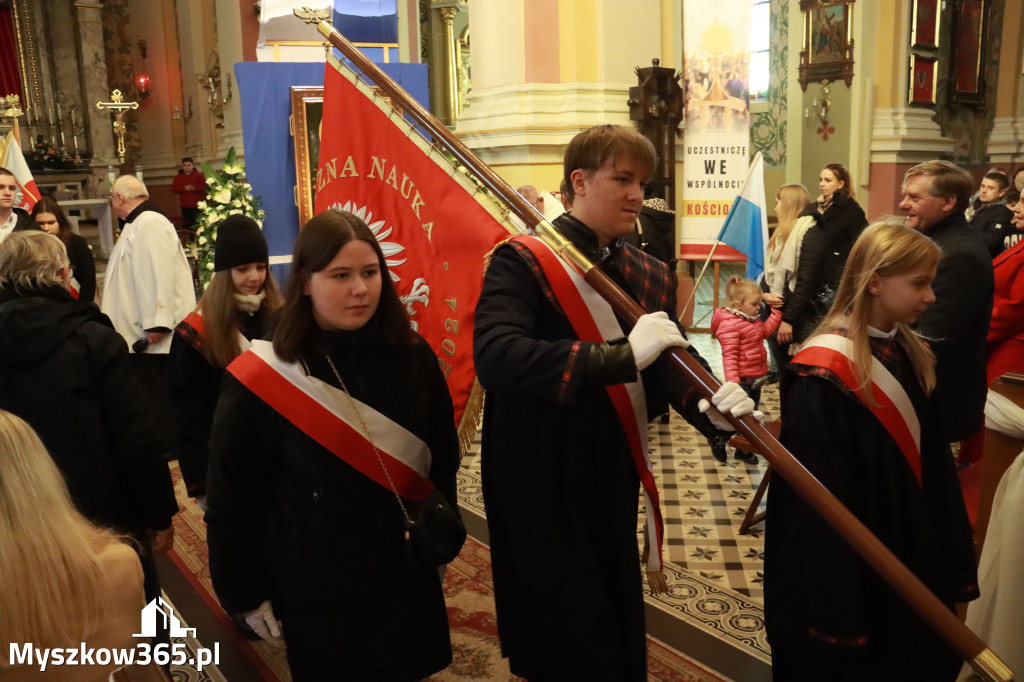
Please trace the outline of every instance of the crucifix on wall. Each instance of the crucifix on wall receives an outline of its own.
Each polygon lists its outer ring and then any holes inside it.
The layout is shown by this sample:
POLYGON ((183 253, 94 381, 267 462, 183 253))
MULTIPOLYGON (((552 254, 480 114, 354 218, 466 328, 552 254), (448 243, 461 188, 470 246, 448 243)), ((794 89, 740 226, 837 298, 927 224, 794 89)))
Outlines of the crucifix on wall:
POLYGON ((108 111, 114 115, 113 128, 114 133, 117 137, 118 143, 117 153, 122 164, 125 162, 125 151, 124 137, 126 130, 126 126, 124 122, 124 116, 127 111, 137 109, 139 105, 137 102, 124 102, 121 91, 116 89, 111 92, 111 102, 97 102, 97 108, 108 111))

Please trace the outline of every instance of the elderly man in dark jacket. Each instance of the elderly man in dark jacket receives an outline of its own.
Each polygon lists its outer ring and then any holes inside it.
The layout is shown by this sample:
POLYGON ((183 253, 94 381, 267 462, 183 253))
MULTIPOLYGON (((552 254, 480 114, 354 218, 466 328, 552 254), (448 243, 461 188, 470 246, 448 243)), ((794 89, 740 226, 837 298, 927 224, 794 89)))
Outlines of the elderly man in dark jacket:
POLYGON ((899 207, 907 213, 907 225, 925 233, 941 247, 943 254, 932 286, 936 300, 918 319, 918 330, 927 337, 936 356, 937 392, 943 419, 950 442, 958 442, 980 429, 986 396, 986 339, 992 312, 994 285, 993 267, 988 252, 964 217, 974 183, 972 176, 954 164, 944 161, 928 161, 907 170, 903 185, 904 198, 899 207))
POLYGON ((140 542, 147 601, 159 596, 160 589, 152 554, 167 552, 173 541, 172 517, 178 510, 167 465, 145 399, 128 364, 127 346, 106 317, 92 304, 77 303, 62 285, 70 272, 66 250, 58 238, 37 230, 12 233, 0 246, 0 407, 22 417, 36 430, 63 475, 75 505, 89 520, 135 537, 140 542))

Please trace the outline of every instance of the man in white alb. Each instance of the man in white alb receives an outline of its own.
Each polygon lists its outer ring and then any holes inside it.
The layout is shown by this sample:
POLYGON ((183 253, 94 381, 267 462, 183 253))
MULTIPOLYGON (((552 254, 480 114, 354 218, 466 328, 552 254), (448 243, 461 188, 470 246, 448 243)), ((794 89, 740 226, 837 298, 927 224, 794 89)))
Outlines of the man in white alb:
MULTIPOLYGON (((148 202, 148 191, 142 181, 130 174, 116 178, 111 191, 111 203, 116 215, 126 222, 109 260, 103 293, 102 311, 109 316, 117 332, 125 339, 132 351, 130 357, 144 389, 155 402, 161 415, 167 415, 167 401, 165 387, 166 362, 171 342, 171 331, 196 305, 191 269, 173 225, 156 207, 148 202)), ((169 417, 158 421, 169 448, 169 417)))

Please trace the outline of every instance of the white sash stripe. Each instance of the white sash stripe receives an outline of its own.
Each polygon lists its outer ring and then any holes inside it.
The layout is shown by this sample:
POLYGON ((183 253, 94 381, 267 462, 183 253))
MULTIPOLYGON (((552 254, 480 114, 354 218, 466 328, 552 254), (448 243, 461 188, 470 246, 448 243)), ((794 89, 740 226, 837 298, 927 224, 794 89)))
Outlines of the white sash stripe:
MULTIPOLYGON (((576 270, 561 258, 555 258, 568 275, 579 293, 595 322, 603 338, 607 341, 622 337, 622 330, 611 306, 576 270)), ((648 443, 648 435, 646 397, 639 370, 636 381, 624 384, 627 391, 636 421, 646 468, 653 473, 648 443)), ((656 547, 658 539, 656 514, 652 513, 645 513, 645 519, 648 541, 652 548, 648 555, 647 566, 648 570, 661 570, 661 553, 656 547)), ((643 489, 645 511, 656 508, 646 489, 643 489)), ((539 238, 537 242, 549 249, 551 248, 539 238)))
POLYGON ((351 402, 343 391, 307 374, 299 363, 286 363, 275 355, 271 341, 253 340, 250 350, 286 380, 351 427, 361 436, 366 437, 358 416, 353 408, 353 401, 358 405, 358 409, 370 431, 371 436, 378 449, 410 467, 423 478, 428 478, 431 462, 431 453, 425 442, 394 421, 353 397, 351 402))
MULTIPOLYGON (((920 438, 921 431, 919 419, 905 390, 895 377, 873 355, 870 376, 871 380, 892 402, 897 409, 912 435, 916 447, 920 452, 920 438)), ((853 356, 852 345, 849 339, 838 334, 821 334, 810 339, 804 344, 803 348, 814 347, 823 347, 839 352, 853 362, 853 356)))

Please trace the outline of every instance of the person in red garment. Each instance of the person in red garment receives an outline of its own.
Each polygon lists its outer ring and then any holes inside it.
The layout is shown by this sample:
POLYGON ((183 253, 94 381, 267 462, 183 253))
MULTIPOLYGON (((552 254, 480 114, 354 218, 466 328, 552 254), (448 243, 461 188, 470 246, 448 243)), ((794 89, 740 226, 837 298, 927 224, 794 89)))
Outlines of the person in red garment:
MULTIPOLYGON (((992 317, 987 338, 986 379, 987 385, 1007 372, 1024 373, 1024 242, 1018 242, 1014 247, 997 256, 993 263, 995 285, 992 317)), ((976 463, 981 460, 984 447, 984 427, 962 443, 959 461, 976 463)))
POLYGON ((202 172, 196 168, 193 159, 189 157, 182 157, 182 167, 177 173, 172 183, 172 191, 178 195, 183 221, 182 226, 188 229, 194 229, 200 213, 198 203, 207 197, 207 182, 202 172))

